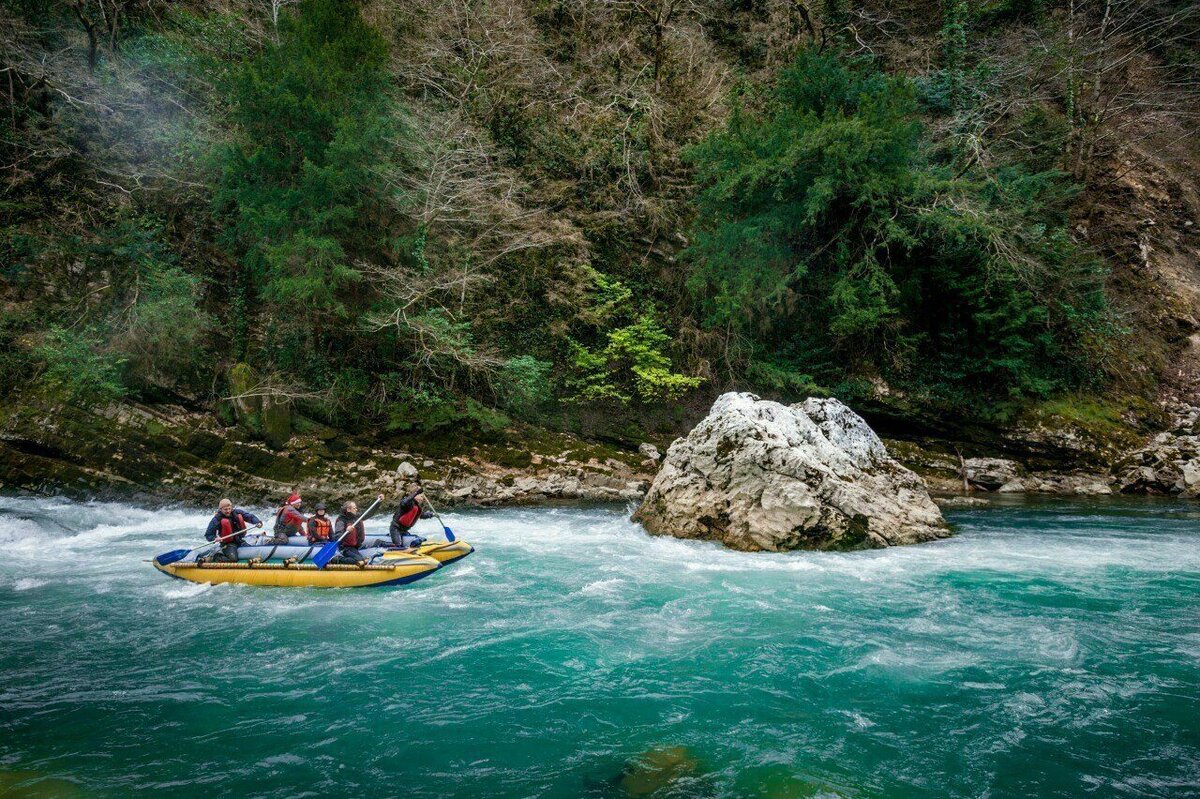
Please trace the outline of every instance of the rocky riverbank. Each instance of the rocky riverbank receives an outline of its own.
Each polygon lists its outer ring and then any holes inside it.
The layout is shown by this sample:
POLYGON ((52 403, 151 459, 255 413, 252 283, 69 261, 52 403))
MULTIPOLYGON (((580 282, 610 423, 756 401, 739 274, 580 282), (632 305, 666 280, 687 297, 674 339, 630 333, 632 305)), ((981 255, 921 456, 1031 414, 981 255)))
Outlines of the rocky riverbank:
POLYGON ((641 499, 656 466, 653 448, 635 451, 542 430, 513 430, 509 437, 450 454, 427 452, 388 441, 348 435, 301 418, 292 419, 292 434, 273 448, 262 435, 239 424, 225 425, 214 414, 169 404, 118 403, 93 410, 28 399, 0 411, 0 490, 64 495, 76 498, 115 498, 208 505, 224 494, 237 497, 239 502, 271 504, 294 489, 332 502, 381 492, 393 497, 418 478, 443 504, 507 505, 565 501, 628 501, 641 499))
POLYGON ((920 474, 932 491, 944 495, 1012 493, 1079 495, 1142 494, 1200 498, 1200 407, 1175 401, 1164 404, 1165 430, 1156 433, 1123 435, 1115 444, 1110 438, 1103 446, 1076 431, 1061 437, 1061 448, 1049 455, 1045 430, 1016 429, 1004 440, 985 448, 988 454, 974 454, 962 445, 938 439, 914 440, 884 439, 889 451, 908 467, 920 474))
MULTIPOLYGON (((270 503, 294 488, 332 501, 376 492, 395 493, 417 477, 446 504, 511 505, 566 501, 640 501, 658 470, 659 451, 671 442, 662 439, 637 449, 531 427, 511 430, 501 437, 449 451, 386 437, 377 439, 348 435, 300 417, 292 418, 290 435, 270 442, 262 431, 203 409, 176 404, 116 403, 103 408, 83 409, 26 395, 0 406, 0 491, 208 504, 221 494, 232 494, 244 501, 270 503)), ((1074 425, 1016 424, 1002 436, 962 441, 932 437, 883 438, 891 457, 921 476, 933 494, 985 496, 994 493, 1094 494, 1135 493, 1200 497, 1200 407, 1175 399, 1163 409, 1167 422, 1158 433, 1121 428, 1118 435, 1091 433, 1074 425)))

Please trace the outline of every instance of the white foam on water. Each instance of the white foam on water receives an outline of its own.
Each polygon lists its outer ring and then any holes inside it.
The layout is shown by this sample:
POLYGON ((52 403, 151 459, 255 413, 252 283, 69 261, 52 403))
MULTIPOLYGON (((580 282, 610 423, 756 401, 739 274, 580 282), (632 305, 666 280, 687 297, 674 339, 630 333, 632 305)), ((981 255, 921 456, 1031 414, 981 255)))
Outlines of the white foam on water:
MULTIPOLYGON (((848 763, 873 739, 885 740, 898 769, 923 774, 923 748, 935 753, 942 743, 896 739, 905 722, 895 708, 930 714, 943 729, 985 731, 970 747, 980 753, 1011 750, 1024 739, 1090 726, 1107 735, 1134 704, 1190 695, 1187 672, 1155 679, 1129 671, 1122 652, 1144 650, 1154 638, 1154 659, 1195 663, 1200 639, 1186 601, 1160 605, 1129 598, 1138 590, 1191 574, 1200 583, 1200 537, 1177 523, 1156 533, 1144 517, 1097 520, 1082 513, 1046 514, 1030 525, 1015 511, 958 513, 959 537, 922 546, 853 553, 741 553, 707 542, 648 536, 620 511, 572 508, 496 510, 444 514, 445 521, 478 551, 408 587, 373 591, 286 590, 199 585, 168 579, 144 560, 159 552, 199 544, 209 511, 174 508, 153 511, 124 504, 0 497, 0 538, 13 552, 0 562, 0 586, 60 592, 74 604, 52 624, 27 625, 40 603, 8 595, 14 636, 43 636, 53 646, 75 639, 148 655, 129 667, 165 684, 142 698, 203 693, 212 702, 228 701, 220 692, 203 690, 198 666, 227 668, 255 689, 248 698, 264 715, 247 733, 278 734, 271 724, 306 728, 307 741, 352 733, 361 714, 385 713, 393 723, 427 731, 468 723, 485 738, 490 714, 513 713, 511 730, 535 740, 538 730, 605 728, 582 747, 606 754, 671 722, 701 743, 736 740, 729 757, 741 765, 774 752, 788 764, 817 753, 848 763), (272 681, 272 675, 341 674, 336 702, 349 701, 357 685, 394 680, 423 667, 422 678, 454 681, 462 693, 416 698, 394 690, 394 706, 343 710, 321 702, 326 687, 272 681), (953 702, 946 693, 973 697, 979 713, 969 718, 936 720, 953 702), (738 709, 722 726, 709 715, 722 704, 738 709), (813 721, 807 714, 839 696, 842 704, 813 721), (178 687, 156 657, 190 676, 178 687), (616 697, 630 705, 627 718, 613 711, 616 697)), ((982 766, 972 753, 961 783, 980 796, 982 766)), ((64 707, 88 701, 83 691, 53 699, 64 707)), ((284 773, 292 767, 286 760, 259 761, 284 773)), ((89 667, 90 650, 80 648, 74 657, 89 667)), ((100 680, 120 683, 98 666, 100 680)))

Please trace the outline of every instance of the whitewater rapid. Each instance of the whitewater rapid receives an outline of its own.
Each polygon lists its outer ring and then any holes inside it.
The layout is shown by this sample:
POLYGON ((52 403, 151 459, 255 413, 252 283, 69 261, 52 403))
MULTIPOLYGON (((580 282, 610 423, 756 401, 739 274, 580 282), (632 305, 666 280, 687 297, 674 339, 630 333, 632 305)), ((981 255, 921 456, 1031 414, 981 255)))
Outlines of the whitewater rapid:
POLYGON ((478 552, 412 586, 396 589, 327 591, 198 585, 167 579, 146 562, 154 554, 198 541, 209 512, 0 496, 0 669, 0 790, 5 769, 26 781, 65 780, 87 795, 118 796, 162 791, 191 795, 625 796, 635 762, 668 750, 657 796, 1200 796, 1200 506, 1171 502, 1022 502, 949 514, 959 535, 927 545, 857 553, 746 554, 707 543, 648 537, 617 507, 498 510, 446 514, 445 521, 478 552))

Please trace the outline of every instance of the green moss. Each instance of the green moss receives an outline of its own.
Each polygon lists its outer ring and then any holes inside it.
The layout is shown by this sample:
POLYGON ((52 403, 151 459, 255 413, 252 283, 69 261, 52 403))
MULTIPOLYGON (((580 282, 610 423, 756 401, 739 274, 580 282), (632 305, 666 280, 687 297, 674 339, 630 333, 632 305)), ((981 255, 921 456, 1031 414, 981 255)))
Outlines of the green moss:
POLYGON ((832 539, 826 549, 840 551, 859 550, 867 547, 868 538, 869 522, 866 516, 861 514, 856 514, 850 521, 845 533, 832 539))
POLYGON ((252 367, 245 363, 238 363, 229 369, 228 378, 230 396, 239 398, 231 401, 238 424, 257 435, 261 435, 263 431, 262 422, 263 401, 260 396, 242 396, 252 391, 258 384, 258 379, 252 367))
POLYGON ((300 414, 293 414, 292 419, 292 427, 296 433, 304 435, 310 435, 322 441, 328 441, 334 439, 339 435, 338 431, 331 427, 320 423, 300 414))
POLYGON ((525 450, 503 447, 505 448, 497 448, 489 458, 494 463, 507 468, 522 469, 529 467, 532 462, 531 454, 525 450))
POLYGON ((1078 435, 1092 448, 1098 451, 1124 450, 1137 445, 1146 431, 1163 424, 1162 413, 1143 398, 1130 396, 1113 398, 1084 395, 1064 395, 1035 404, 1022 415, 1021 423, 1031 425, 1039 425, 1051 431, 1078 435))
POLYGON ((262 415, 262 430, 263 438, 269 446, 276 450, 283 449, 287 444, 291 436, 292 426, 292 417, 290 403, 272 400, 264 403, 262 415))

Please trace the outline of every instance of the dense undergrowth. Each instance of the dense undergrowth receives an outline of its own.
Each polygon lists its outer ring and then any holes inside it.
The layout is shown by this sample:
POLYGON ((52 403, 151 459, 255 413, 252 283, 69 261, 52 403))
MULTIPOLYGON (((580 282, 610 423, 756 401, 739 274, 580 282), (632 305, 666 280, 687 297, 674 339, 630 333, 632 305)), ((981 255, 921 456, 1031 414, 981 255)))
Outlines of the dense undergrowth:
POLYGON ((662 409, 733 386, 790 398, 828 392, 967 419, 1003 418, 1029 406, 1110 407, 1113 395, 1146 395, 1155 379, 1132 365, 1169 346, 1135 330, 1126 301, 1109 288, 1112 265, 1081 231, 1136 115, 1165 129, 1189 103, 1196 15, 1185 3, 1107 3, 1104 10, 1049 3, 943 4, 933 24, 923 4, 891 14, 869 6, 704 0, 437 1, 167 2, 144 0, 7 1, 3 6, 0 234, 4 288, 0 352, 8 392, 32 384, 84 405, 126 396, 214 402, 235 393, 284 402, 328 424, 420 435, 449 430, 488 436, 518 418, 565 427, 586 408, 628 427, 662 409), (1145 74, 1158 81, 1153 110, 1125 99, 1145 74), (236 363, 250 366, 236 393, 228 376, 236 363))

